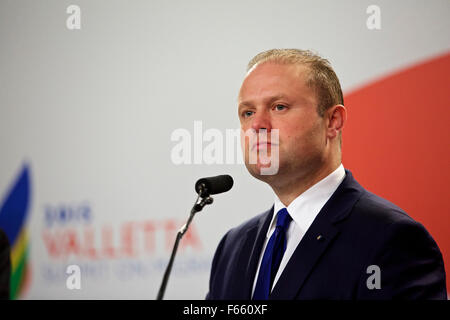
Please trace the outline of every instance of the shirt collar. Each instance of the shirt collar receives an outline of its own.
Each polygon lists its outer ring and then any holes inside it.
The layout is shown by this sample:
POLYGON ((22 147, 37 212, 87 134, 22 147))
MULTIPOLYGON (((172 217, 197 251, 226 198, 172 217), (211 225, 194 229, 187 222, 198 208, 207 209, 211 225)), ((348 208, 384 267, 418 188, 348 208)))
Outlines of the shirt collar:
MULTIPOLYGON (((305 232, 312 223, 319 212, 345 178, 345 169, 341 163, 337 169, 308 189, 292 201, 287 208, 287 209, 293 220, 297 225, 301 229, 305 232)), ((278 211, 286 207, 275 194, 274 205, 274 212, 270 226, 266 236, 269 237, 271 232, 275 227, 276 215, 278 211)))

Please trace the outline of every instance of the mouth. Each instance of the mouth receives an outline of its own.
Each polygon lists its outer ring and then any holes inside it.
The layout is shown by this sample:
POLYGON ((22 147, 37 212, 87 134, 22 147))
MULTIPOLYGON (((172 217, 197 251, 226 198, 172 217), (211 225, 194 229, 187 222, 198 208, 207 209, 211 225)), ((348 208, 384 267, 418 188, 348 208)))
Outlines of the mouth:
POLYGON ((253 144, 253 145, 251 149, 253 152, 256 148, 257 151, 262 150, 266 150, 270 147, 272 146, 276 146, 278 144, 273 144, 270 142, 264 141, 266 142, 260 142, 253 144))

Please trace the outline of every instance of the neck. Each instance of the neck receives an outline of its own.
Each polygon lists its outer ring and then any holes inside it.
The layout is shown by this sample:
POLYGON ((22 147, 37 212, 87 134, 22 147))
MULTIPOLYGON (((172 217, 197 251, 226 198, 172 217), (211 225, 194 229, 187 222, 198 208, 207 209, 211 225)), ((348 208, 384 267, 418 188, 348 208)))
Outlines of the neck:
POLYGON ((271 186, 274 191, 280 200, 286 207, 295 199, 300 195, 317 183, 326 177, 338 168, 341 163, 331 163, 325 166, 323 166, 312 172, 310 172, 305 175, 289 180, 282 184, 273 185, 271 186))

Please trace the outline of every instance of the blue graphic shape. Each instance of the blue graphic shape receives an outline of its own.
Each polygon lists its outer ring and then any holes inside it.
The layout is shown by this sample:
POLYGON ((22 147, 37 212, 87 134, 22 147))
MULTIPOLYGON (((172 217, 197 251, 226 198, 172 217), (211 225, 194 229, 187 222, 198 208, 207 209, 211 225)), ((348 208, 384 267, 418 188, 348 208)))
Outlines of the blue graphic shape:
POLYGON ((5 198, 4 202, 0 208, 0 226, 5 232, 11 245, 13 245, 18 237, 24 223, 30 200, 30 176, 28 164, 24 164, 21 171, 6 197, 5 198))

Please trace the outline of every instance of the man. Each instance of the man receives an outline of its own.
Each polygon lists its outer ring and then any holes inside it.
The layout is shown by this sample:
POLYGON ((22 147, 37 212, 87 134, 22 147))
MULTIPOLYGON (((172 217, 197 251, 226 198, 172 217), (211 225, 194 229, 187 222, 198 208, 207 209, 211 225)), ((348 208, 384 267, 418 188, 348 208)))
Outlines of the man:
POLYGON ((365 190, 341 164, 341 132, 346 121, 346 111, 339 81, 328 61, 308 51, 292 49, 276 49, 260 53, 251 60, 238 97, 238 110, 242 131, 246 133, 242 140, 246 167, 252 176, 269 184, 275 193, 273 208, 230 230, 222 239, 214 256, 207 299, 392 299, 447 299, 443 258, 436 243, 422 225, 411 218, 399 207, 365 190), (277 167, 272 175, 262 172, 275 163, 277 167))

